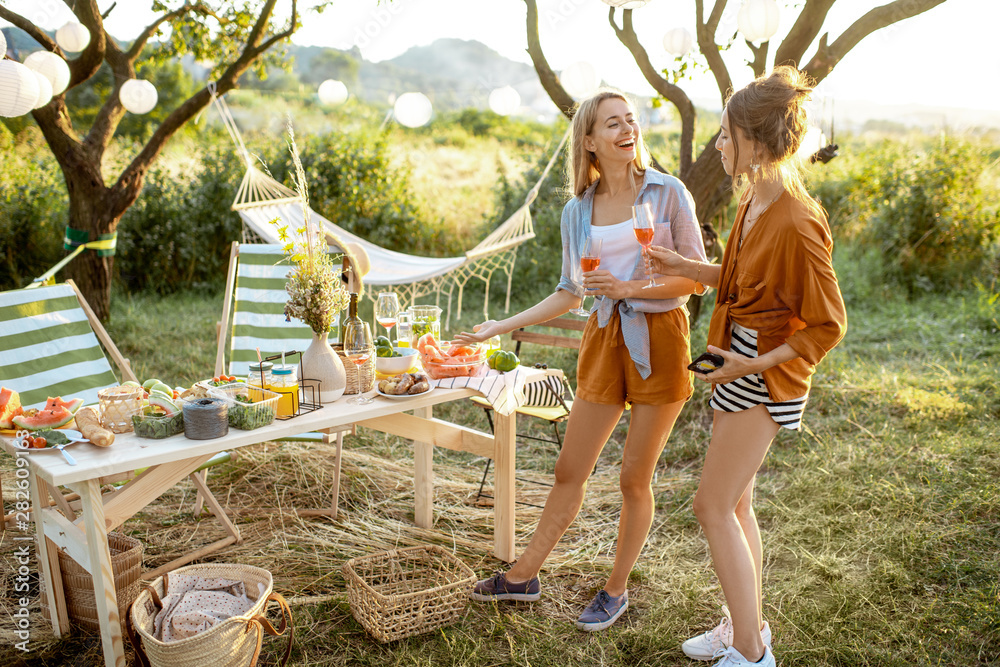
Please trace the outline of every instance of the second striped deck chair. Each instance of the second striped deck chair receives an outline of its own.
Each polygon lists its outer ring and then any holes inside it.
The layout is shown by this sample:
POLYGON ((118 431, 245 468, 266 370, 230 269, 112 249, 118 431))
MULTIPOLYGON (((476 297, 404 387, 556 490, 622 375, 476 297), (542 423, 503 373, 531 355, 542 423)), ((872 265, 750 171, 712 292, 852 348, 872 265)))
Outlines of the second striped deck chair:
MULTIPOLYGON (((218 326, 217 354, 215 373, 246 377, 250 364, 258 360, 258 348, 262 358, 290 351, 304 351, 312 341, 313 333, 309 326, 297 320, 285 321, 284 308, 288 296, 285 290, 286 278, 292 267, 285 257, 282 246, 273 244, 243 244, 234 242, 232 246, 221 321, 218 326), (226 364, 226 344, 229 339, 229 360, 226 364)), ((334 444, 333 477, 330 509, 297 509, 299 515, 325 515, 336 517, 337 513, 341 457, 344 432, 353 432, 353 426, 320 433, 310 433, 284 439, 290 441, 310 441, 334 444)))
MULTIPOLYGON (((48 397, 84 398, 84 405, 98 404, 98 391, 126 380, 136 380, 134 373, 74 283, 68 282, 52 286, 0 292, 0 385, 18 391, 23 408, 43 407, 48 397), (107 360, 110 356, 118 370, 118 377, 107 360)), ((214 550, 240 540, 238 532, 212 497, 213 511, 230 536, 206 549, 214 550)), ((72 522, 80 506, 73 502, 79 497, 74 494, 64 496, 53 489, 49 505, 56 504, 72 522)), ((123 482, 133 475, 101 478, 101 484, 123 482)), ((230 458, 224 452, 205 463, 203 469, 230 458)), ((13 517, 5 517, 4 525, 13 517)))

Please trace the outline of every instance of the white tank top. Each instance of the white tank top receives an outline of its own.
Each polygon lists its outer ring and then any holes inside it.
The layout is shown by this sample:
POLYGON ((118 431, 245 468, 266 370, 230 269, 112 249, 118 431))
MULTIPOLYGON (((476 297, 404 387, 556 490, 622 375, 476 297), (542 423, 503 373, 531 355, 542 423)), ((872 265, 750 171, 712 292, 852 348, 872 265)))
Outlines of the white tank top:
POLYGON ((610 225, 597 226, 592 224, 589 229, 593 238, 603 240, 600 268, 610 271, 613 276, 619 280, 626 281, 632 279, 638 255, 641 251, 641 246, 634 236, 632 219, 623 222, 610 225))

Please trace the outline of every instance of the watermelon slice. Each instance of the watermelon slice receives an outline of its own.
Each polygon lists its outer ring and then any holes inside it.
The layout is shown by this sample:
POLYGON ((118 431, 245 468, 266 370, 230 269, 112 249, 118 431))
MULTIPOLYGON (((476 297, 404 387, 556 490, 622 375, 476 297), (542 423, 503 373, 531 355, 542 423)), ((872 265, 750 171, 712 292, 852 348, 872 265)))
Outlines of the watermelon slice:
POLYGON ((14 425, 12 421, 13 417, 18 416, 22 414, 22 408, 19 395, 17 391, 4 387, 0 387, 0 428, 7 429, 13 429, 14 425))
POLYGON ((53 410, 61 407, 68 409, 71 413, 75 414, 82 405, 84 400, 81 398, 72 399, 68 401, 63 401, 61 397, 49 397, 43 410, 53 410))
POLYGON ((161 409, 165 412, 165 416, 172 417, 178 414, 182 410, 179 406, 160 392, 151 393, 148 400, 151 407, 157 407, 161 409))
POLYGON ((13 425, 18 428, 33 431, 58 428, 67 424, 73 420, 74 416, 70 410, 64 407, 59 407, 54 409, 46 409, 40 410, 32 416, 22 414, 12 418, 13 425))

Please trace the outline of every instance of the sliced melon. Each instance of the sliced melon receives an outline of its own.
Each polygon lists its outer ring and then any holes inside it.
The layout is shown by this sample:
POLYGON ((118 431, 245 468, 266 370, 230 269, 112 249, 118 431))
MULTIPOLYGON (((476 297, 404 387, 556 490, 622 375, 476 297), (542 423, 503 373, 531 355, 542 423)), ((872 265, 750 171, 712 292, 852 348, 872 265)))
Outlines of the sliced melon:
POLYGON ((149 405, 161 408, 166 412, 166 416, 173 417, 181 411, 181 408, 170 399, 164 396, 159 392, 151 393, 149 397, 149 405))
POLYGON ((79 408, 83 405, 83 398, 70 399, 69 401, 63 401, 61 397, 49 397, 45 406, 43 409, 48 410, 53 410, 60 407, 68 409, 71 413, 75 414, 79 408))
POLYGON ((17 391, 4 387, 0 387, 0 428, 7 429, 13 429, 14 425, 12 421, 13 417, 21 415, 23 411, 22 408, 19 395, 17 391))
POLYGON ((24 414, 13 417, 12 421, 15 427, 31 431, 50 429, 58 428, 67 424, 74 419, 74 415, 70 410, 64 407, 60 407, 53 409, 45 409, 37 411, 32 417, 24 414))

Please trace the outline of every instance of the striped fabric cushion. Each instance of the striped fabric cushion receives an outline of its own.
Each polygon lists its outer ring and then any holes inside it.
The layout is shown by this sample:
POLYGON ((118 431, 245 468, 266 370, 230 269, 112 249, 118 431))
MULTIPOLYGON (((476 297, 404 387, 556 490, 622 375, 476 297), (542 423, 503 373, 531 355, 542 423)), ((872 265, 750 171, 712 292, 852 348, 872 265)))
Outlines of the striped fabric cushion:
POLYGON ((0 292, 0 385, 19 391, 22 407, 42 407, 48 397, 83 398, 85 404, 98 403, 98 390, 119 384, 71 285, 61 284, 56 286, 0 292))
POLYGON ((250 362, 257 362, 257 347, 263 357, 283 352, 304 351, 312 341, 312 328, 298 320, 285 321, 284 306, 287 299, 285 288, 287 274, 292 270, 280 245, 256 244, 241 244, 239 251, 229 369, 230 375, 247 376, 250 362))
POLYGON ((554 407, 560 405, 557 395, 564 396, 566 388, 560 377, 551 375, 542 380, 532 382, 525 385, 524 390, 526 399, 524 405, 526 407, 554 407), (548 388, 544 385, 548 383, 548 388))

